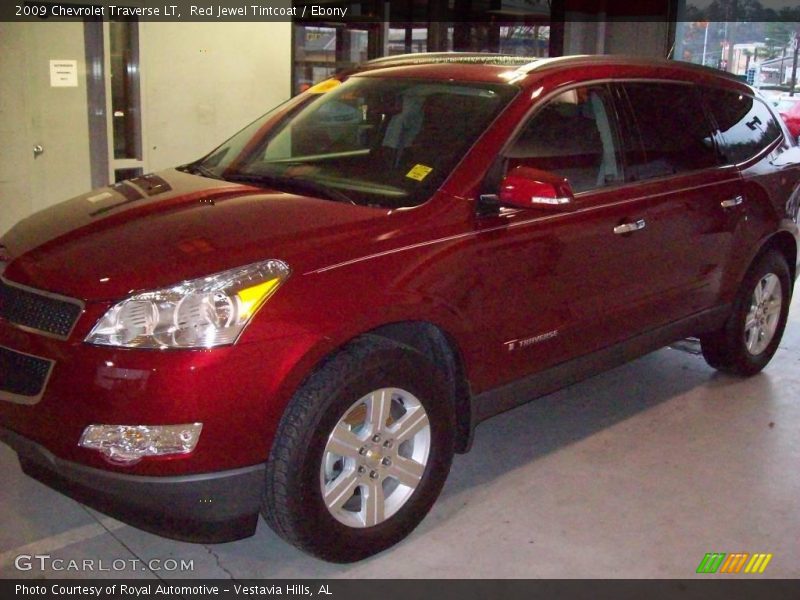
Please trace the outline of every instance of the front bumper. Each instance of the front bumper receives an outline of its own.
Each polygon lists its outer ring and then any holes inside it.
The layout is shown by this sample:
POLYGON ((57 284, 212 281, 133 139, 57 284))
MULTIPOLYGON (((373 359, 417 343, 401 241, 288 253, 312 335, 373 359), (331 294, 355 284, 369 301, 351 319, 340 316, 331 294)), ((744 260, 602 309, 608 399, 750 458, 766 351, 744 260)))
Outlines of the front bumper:
POLYGON ((16 450, 23 472, 56 490, 110 516, 144 530, 177 540, 205 543, 217 543, 230 541, 253 535, 257 524, 264 479, 264 464, 218 472, 181 476, 139 476, 101 470, 58 458, 42 446, 4 427, 0 427, 0 440, 16 450))
POLYGON ((104 471, 139 476, 180 476, 226 471, 263 463, 268 456, 274 433, 297 381, 288 375, 314 338, 286 337, 267 342, 244 343, 207 350, 182 350, 166 351, 108 348, 82 343, 83 331, 73 336, 76 340, 56 340, 17 328, 0 319, 0 425, 40 445, 60 459, 104 471), (204 429, 197 445, 191 454, 149 458, 128 466, 111 464, 97 451, 78 446, 86 426, 94 424, 127 425, 169 425, 201 422, 204 429), (26 372, 38 376, 44 383, 39 394, 20 399, 12 394, 26 391, 26 372), (34 361, 33 368, 19 361, 34 361), (39 363, 50 369, 39 371, 39 363))

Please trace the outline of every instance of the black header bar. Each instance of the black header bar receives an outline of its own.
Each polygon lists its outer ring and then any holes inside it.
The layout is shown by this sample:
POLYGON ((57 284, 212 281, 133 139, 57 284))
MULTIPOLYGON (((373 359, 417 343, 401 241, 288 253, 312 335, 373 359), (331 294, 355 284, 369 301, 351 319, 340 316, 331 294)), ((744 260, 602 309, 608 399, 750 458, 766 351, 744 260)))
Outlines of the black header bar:
MULTIPOLYGON (((586 0, 501 0, 494 2, 432 0, 428 2, 387 2, 382 0, 341 1, 329 0, 86 0, 10 0, 0 4, 0 21, 40 21, 113 20, 136 19, 140 21, 201 22, 270 21, 280 22, 295 21, 321 24, 403 22, 474 22, 545 23, 553 21, 669 21, 675 19, 675 0, 653 0, 593 2, 586 0)), ((686 0, 678 3, 677 20, 692 22, 703 21, 752 22, 780 21, 800 23, 800 5, 794 0, 686 0)))

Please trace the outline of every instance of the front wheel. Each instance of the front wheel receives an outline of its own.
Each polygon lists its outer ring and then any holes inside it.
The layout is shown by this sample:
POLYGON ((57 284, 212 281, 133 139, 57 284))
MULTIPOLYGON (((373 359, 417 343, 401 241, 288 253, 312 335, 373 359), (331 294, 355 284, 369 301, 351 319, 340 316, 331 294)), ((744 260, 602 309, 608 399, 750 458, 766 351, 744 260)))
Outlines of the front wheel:
POLYGON ((733 307, 733 312, 723 328, 718 331, 701 336, 701 347, 706 361, 713 367, 733 374, 747 376, 760 372, 768 363, 778 348, 786 324, 791 297, 791 276, 785 258, 780 254, 773 251, 762 256, 749 270, 743 281, 733 307))
POLYGON ((424 518, 437 497, 449 471, 453 453, 454 415, 443 377, 418 351, 381 338, 365 336, 343 349, 321 366, 295 394, 280 424, 267 467, 267 476, 262 513, 272 528, 286 540, 312 555, 335 562, 350 562, 375 554, 400 541, 424 518))

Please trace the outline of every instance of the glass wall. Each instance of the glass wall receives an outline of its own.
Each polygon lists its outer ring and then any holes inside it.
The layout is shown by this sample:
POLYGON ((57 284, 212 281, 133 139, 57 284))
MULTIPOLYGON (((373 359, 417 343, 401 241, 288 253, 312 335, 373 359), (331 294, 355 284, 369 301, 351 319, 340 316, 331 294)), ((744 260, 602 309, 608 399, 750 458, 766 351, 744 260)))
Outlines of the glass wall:
POLYGON ((776 9, 777 4, 752 0, 747 3, 719 0, 707 6, 703 6, 696 0, 685 0, 676 29, 674 58, 719 69, 735 75, 759 89, 765 96, 774 98, 786 94, 797 94, 799 69, 797 48, 800 35, 800 6, 787 4, 776 9))
MULTIPOLYGON (((293 93, 298 93, 335 73, 370 59, 410 53, 453 51, 486 52, 541 57, 551 54, 550 0, 452 0, 448 2, 433 2, 426 0, 403 0, 396 2, 367 0, 360 2, 327 2, 326 7, 347 9, 345 22, 295 19, 293 31, 293 93)), ((293 3, 302 9, 307 2, 299 1, 293 3)))
POLYGON ((334 26, 294 25, 294 36, 293 93, 300 93, 315 83, 328 78, 337 71, 368 59, 369 27, 360 28, 344 25, 334 26))

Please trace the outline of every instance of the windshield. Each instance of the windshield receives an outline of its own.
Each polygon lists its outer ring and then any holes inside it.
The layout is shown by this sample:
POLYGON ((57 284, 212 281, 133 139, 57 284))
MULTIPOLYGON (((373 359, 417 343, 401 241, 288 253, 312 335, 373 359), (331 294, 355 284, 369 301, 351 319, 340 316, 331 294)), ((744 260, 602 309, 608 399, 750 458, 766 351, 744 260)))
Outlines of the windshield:
POLYGON ((331 91, 302 103, 279 122, 274 124, 273 112, 256 121, 204 158, 185 169, 201 175, 358 204, 385 207, 416 206, 428 199, 492 120, 518 90, 508 85, 466 83, 432 80, 388 79, 355 76, 331 91))

